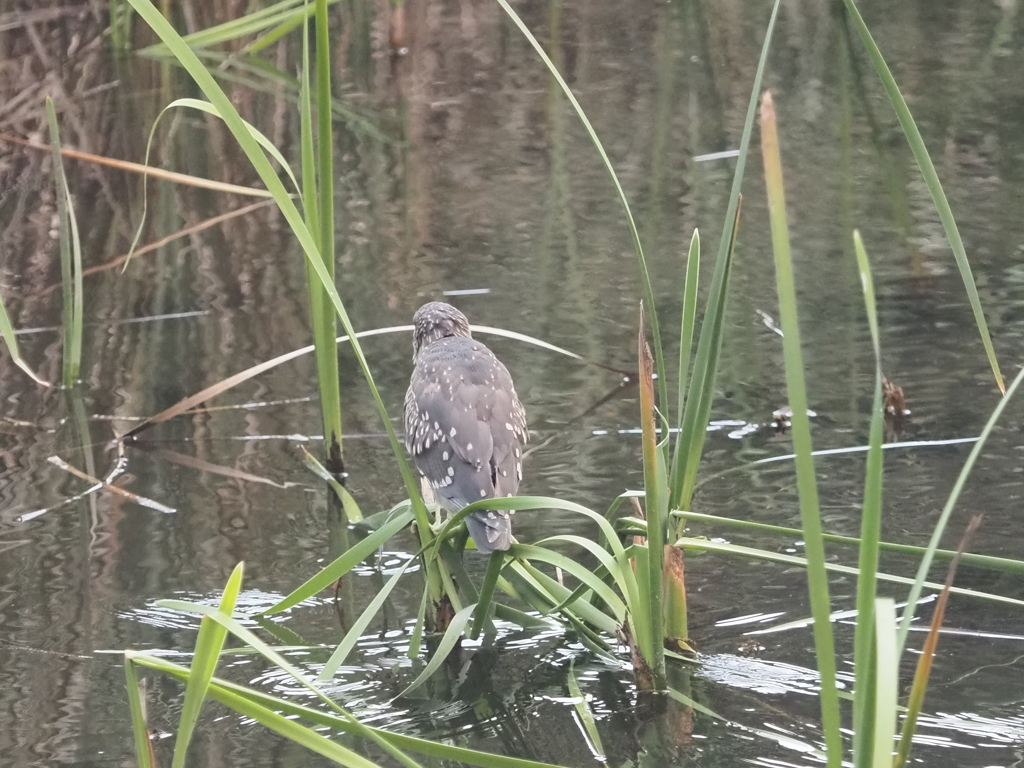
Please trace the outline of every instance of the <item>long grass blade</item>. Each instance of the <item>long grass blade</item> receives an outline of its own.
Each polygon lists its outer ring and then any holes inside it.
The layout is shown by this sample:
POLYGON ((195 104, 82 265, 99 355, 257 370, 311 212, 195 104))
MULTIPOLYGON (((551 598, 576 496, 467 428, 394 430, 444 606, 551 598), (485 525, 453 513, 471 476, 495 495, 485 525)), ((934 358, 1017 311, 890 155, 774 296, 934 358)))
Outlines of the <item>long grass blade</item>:
POLYGON ((38 384, 49 387, 51 383, 36 374, 22 357, 18 343, 16 333, 2 300, 0 300, 0 332, 7 346, 13 362, 38 384))
POLYGON ((345 636, 334 651, 317 678, 317 682, 322 682, 333 679, 338 669, 344 662, 362 636, 369 624, 381 609, 395 587, 410 565, 414 563, 415 559, 409 559, 388 581, 378 592, 359 617, 348 630, 345 636))
MULTIPOLYGON (((527 561, 514 563, 508 574, 509 579, 521 590, 525 587, 524 597, 542 614, 547 614, 558 604, 567 603, 571 593, 569 589, 538 569, 527 561), (530 597, 540 598, 538 602, 530 597)), ((599 646, 597 652, 602 653, 601 647, 607 647, 601 638, 588 629, 589 625, 604 633, 614 635, 621 627, 621 623, 584 600, 577 600, 572 609, 562 611, 560 618, 581 633, 581 639, 586 636, 599 646)))
POLYGON ((622 205, 638 260, 644 292, 644 300, 649 310, 656 369, 658 373, 659 401, 666 410, 669 406, 666 373, 660 331, 655 304, 653 288, 638 231, 627 198, 612 164, 597 134, 582 107, 550 58, 532 33, 512 7, 507 0, 496 0, 537 53, 572 105, 600 156, 603 163, 615 187, 619 199, 622 205))
MULTIPOLYGON (((148 212, 148 176, 153 175, 149 170, 150 154, 160 120, 169 110, 177 108, 189 108, 223 119, 221 111, 209 102, 191 98, 181 98, 173 101, 162 109, 151 127, 147 142, 143 167, 147 169, 143 174, 143 194, 141 219, 125 260, 123 270, 127 268, 128 264, 143 233, 148 212)), ((249 136, 276 161, 281 165, 288 175, 297 193, 301 190, 291 168, 274 144, 261 131, 239 117, 249 136)))
MULTIPOLYGON (((875 695, 871 706, 866 708, 868 714, 873 714, 871 740, 863 743, 862 750, 871 745, 870 760, 867 764, 872 768, 893 768, 893 747, 897 721, 899 678, 899 657, 897 651, 895 602, 890 598, 877 598, 875 602, 874 621, 876 650, 874 654, 875 664, 875 695)), ((855 703, 859 691, 855 691, 855 703)))
MULTIPOLYGON (((684 416, 680 447, 686 448, 686 456, 676 456, 675 466, 686 465, 685 477, 674 469, 672 479, 673 487, 670 508, 689 508, 704 439, 717 370, 717 349, 721 343, 721 331, 713 333, 712 329, 702 327, 694 362, 689 388, 687 411, 684 416)), ((731 267, 731 255, 734 250, 740 211, 742 185, 764 72, 781 1, 775 0, 766 30, 750 95, 726 212, 704 318, 723 317, 728 278, 731 267)))
POLYGON ((442 665, 457 643, 476 608, 476 604, 471 604, 456 613, 440 641, 432 657, 426 666, 413 682, 395 698, 403 698, 418 688, 432 676, 442 665))
MULTIPOLYGON (((340 388, 336 347, 329 343, 333 333, 334 315, 326 292, 320 284, 311 263, 306 262, 307 287, 313 336, 325 447, 324 454, 333 471, 332 478, 340 488, 340 483, 335 477, 343 472, 339 437, 341 433, 340 388), (332 330, 330 334, 324 332, 329 326, 332 330)), ((314 134, 314 114, 311 95, 311 76, 309 26, 305 23, 302 28, 302 68, 300 82, 300 145, 303 191, 303 210, 310 233, 318 243, 322 241, 318 171, 314 134)), ((334 279, 334 264, 332 259, 324 264, 334 279)), ((305 0, 304 7, 311 12, 315 9, 305 0)))
MULTIPOLYGON (((880 339, 873 282, 868 257, 859 232, 854 231, 853 239, 875 362, 875 378, 865 476, 865 484, 859 556, 859 571, 856 602, 858 619, 855 630, 854 653, 855 670, 854 699, 854 764, 859 768, 868 768, 876 751, 868 748, 885 734, 872 735, 877 719, 869 716, 875 705, 873 691, 880 697, 884 694, 880 686, 889 684, 881 677, 880 636, 873 625, 876 613, 876 576, 879 560, 882 505, 884 412, 883 405, 880 339), (870 664, 873 655, 877 664, 870 664)), ((879 628, 879 633, 895 632, 894 627, 879 628)), ((894 605, 886 604, 885 609, 895 611, 894 605)), ((891 753, 892 733, 888 745, 891 753)))
MULTIPOLYGON (((316 174, 318 227, 314 234, 318 239, 320 259, 331 282, 335 282, 335 260, 333 126, 331 104, 331 50, 328 25, 327 0, 315 0, 316 60, 316 174)), ((342 455, 342 418, 338 355, 334 340, 337 334, 337 321, 327 293, 313 274, 308 274, 321 409, 324 427, 325 453, 329 470, 341 474, 344 470, 342 455)), ((304 63, 308 69, 308 52, 304 52, 304 63)), ((307 101, 309 97, 308 83, 304 82, 307 101)), ((307 33, 304 28, 304 42, 308 47, 307 33)), ((311 123, 311 115, 303 118, 311 123)), ((304 155, 304 174, 307 161, 304 155)))
POLYGON ((742 197, 737 202, 730 241, 722 264, 716 263, 716 277, 721 266, 721 280, 713 283, 705 313, 685 406, 680 419, 680 430, 677 438, 671 480, 670 508, 689 508, 694 489, 701 456, 707 433, 707 426, 713 401, 716 373, 724 332, 724 323, 727 294, 740 218, 742 197))
POLYGON ((304 1, 304 7, 299 11, 293 12, 292 16, 285 16, 277 25, 244 46, 240 54, 253 54, 265 49, 284 37, 301 25, 306 24, 314 12, 315 8, 304 1))
MULTIPOLYGON (((268 198, 272 197, 272 193, 265 189, 241 186, 151 167, 147 165, 83 152, 67 148, 60 148, 62 157, 81 161, 160 179, 179 184, 246 196, 268 198)), ((38 151, 51 152, 51 146, 33 143, 7 134, 0 133, 0 141, 11 143, 38 151)))
MULTIPOLYGON (((922 709, 929 678, 951 589, 959 563, 959 555, 949 565, 945 583, 934 610, 930 629, 919 657, 914 679, 907 705, 907 711, 893 768, 903 768, 909 758, 918 717, 922 709)), ((970 521, 958 547, 958 554, 965 549, 982 521, 982 515, 976 515, 970 521)))
MULTIPOLYGON (((558 568, 594 592, 608 607, 614 617, 620 622, 625 618, 627 611, 626 604, 615 594, 613 590, 584 565, 560 553, 542 546, 517 544, 514 548, 514 556, 528 562, 545 562, 558 568)), ((617 573, 617 566, 609 558, 608 565, 617 573)), ((621 574, 615 581, 622 586, 621 574)), ((566 604, 559 604, 554 610, 564 608, 566 604)))
MULTIPOLYGON (((675 545, 689 550, 715 552, 807 568, 807 558, 744 546, 688 537, 677 540, 675 545)), ((1004 596, 965 588, 952 587, 950 591, 954 594, 996 602, 1017 607, 1024 607, 1024 600, 1004 596)), ((915 583, 913 579, 879 571, 876 576, 877 580, 902 585, 911 585, 915 583)), ((857 576, 858 571, 857 567, 828 562, 825 569, 830 572, 857 576)), ((940 592, 944 585, 935 582, 924 582, 923 587, 931 591, 940 592)))
MULTIPOLYGON (((403 750, 414 751, 427 756, 487 768, 559 768, 550 764, 519 758, 496 755, 403 734, 389 732, 368 726, 364 726, 403 750)), ((209 693, 209 697, 227 704, 222 694, 230 693, 260 705, 267 709, 346 733, 357 733, 356 729, 350 720, 234 683, 214 677, 209 693)), ((134 654, 132 659, 138 664, 170 675, 186 681, 190 673, 187 668, 170 662, 163 658, 134 654)))
POLYGON ((574 671, 574 664, 571 660, 567 676, 567 686, 585 735, 596 758, 603 763, 607 761, 605 750, 602 743, 595 718, 587 698, 582 691, 574 671))
MULTIPOLYGON (((568 534, 550 537, 540 540, 533 546, 551 552, 550 545, 566 544, 578 546, 589 552, 599 563, 598 568, 587 572, 606 582, 606 576, 610 577, 623 594, 627 594, 628 586, 624 580, 620 564, 605 548, 596 542, 582 536, 568 534)), ((606 604, 613 612, 620 623, 626 619, 626 608, 625 604, 617 600, 606 604)), ((578 599, 584 592, 589 591, 584 582, 580 584, 572 599, 578 599)), ((560 563, 553 563, 558 567, 562 567, 560 563)), ((555 555, 561 555, 556 550, 555 555)), ((577 567, 586 567, 581 564, 577 567)))
MULTIPOLYGON (((171 768, 185 768, 186 753, 223 646, 227 631, 209 616, 204 616, 199 630, 188 683, 185 693, 171 768)), ((240 562, 233 571, 225 587, 220 604, 216 611, 225 616, 230 617, 234 609, 241 587, 245 564, 240 562)))
POLYGON ((821 683, 820 695, 828 767, 839 768, 842 761, 839 705, 836 683, 836 662, 832 628, 829 620, 830 602, 812 445, 798 321, 795 286, 793 275, 784 189, 775 110, 771 93, 766 91, 761 102, 761 140, 778 289, 788 398, 792 413, 792 432, 801 515, 808 566, 807 580, 814 625, 815 650, 821 683))
POLYGON ((312 682, 307 677, 303 672, 285 659, 282 655, 253 632, 239 623, 235 618, 209 606, 181 601, 166 600, 157 602, 160 606, 188 613, 197 613, 219 625, 224 630, 230 632, 247 645, 290 676, 338 714, 346 718, 357 734, 378 744, 407 768, 422 768, 416 762, 404 754, 376 732, 370 729, 332 699, 312 682))
POLYGON ((138 768, 152 768, 155 764, 152 742, 149 736, 144 688, 140 685, 136 672, 134 663, 126 652, 125 657, 125 667, 126 683, 131 716, 136 758, 138 768))
POLYGON ((403 505, 392 510, 393 517, 378 529, 358 542, 281 600, 261 613, 267 615, 278 613, 294 606, 331 585, 407 526, 412 521, 412 512, 409 506, 403 505))
MULTIPOLYGON (((302 16, 303 10, 295 7, 303 4, 303 0, 284 0, 259 9, 252 10, 241 17, 184 36, 183 41, 194 49, 230 42, 244 36, 270 28, 296 15, 302 16)), ((157 56, 173 54, 170 47, 162 42, 138 50, 136 54, 142 56, 157 56)))
POLYGON ((686 392, 692 351, 693 338, 695 330, 699 280, 700 254, 700 239, 698 230, 694 229, 688 253, 683 294, 683 303, 681 320, 679 362, 678 371, 678 400, 677 404, 678 426, 682 432, 682 420, 685 409, 686 392))
POLYGON ((501 551, 493 551, 489 557, 487 569, 480 590, 479 597, 470 635, 471 640, 477 640, 491 611, 494 592, 505 561, 505 553, 501 551))
MULTIPOLYGON (((787 536, 802 536, 802 531, 796 528, 773 525, 695 512, 672 512, 675 516, 731 527, 745 528, 749 530, 769 532, 787 536)), ((1024 575, 1024 561, 987 555, 962 553, 961 562, 976 567, 996 571, 1024 575)), ((880 541, 878 546, 884 551, 920 557, 928 550, 924 547, 880 541)), ((823 538, 829 542, 860 547, 861 542, 860 538, 824 533, 823 538)), ((935 557, 945 560, 951 560, 957 554, 954 550, 937 549, 934 553, 935 557)), ((631 524, 642 524, 642 521, 628 518, 620 518, 619 522, 626 522, 631 524)))
POLYGON ((920 132, 892 74, 859 11, 854 0, 844 0, 845 6, 881 80, 883 86, 896 114, 932 198, 953 252, 991 368, 1000 391, 1005 393, 1005 386, 965 248, 947 199, 920 132))
MULTIPOLYGON (((319 198, 317 190, 316 160, 313 129, 313 110, 311 98, 311 75, 309 29, 308 24, 303 26, 302 43, 302 66, 300 80, 300 99, 299 103, 300 119, 300 153, 303 199, 303 209, 307 225, 313 237, 319 239, 319 198)), ((309 5, 309 0, 304 0, 304 7, 311 12, 314 8, 309 5)), ((314 277, 311 273, 308 280, 311 286, 314 282, 314 277)))
POLYGON ((51 98, 47 96, 45 102, 50 135, 58 214, 63 298, 63 328, 64 340, 62 382, 65 387, 72 387, 78 378, 81 364, 83 319, 82 255, 78 226, 72 199, 65 175, 56 113, 51 98))
MULTIPOLYGON (((284 217, 301 245, 304 254, 324 286, 349 338, 355 337, 355 331, 335 286, 320 257, 318 244, 308 229, 299 211, 259 145, 249 132, 244 122, 212 75, 150 0, 129 0, 136 11, 166 44, 220 114, 225 123, 267 187, 274 197, 284 217)), ((352 346, 388 436, 414 511, 420 537, 430 538, 429 516, 420 496, 417 482, 411 470, 375 383, 367 360, 357 340, 352 340, 352 346)), ((439 599, 440 586, 434 576, 430 575, 435 591, 434 598, 439 599)))
POLYGON ((974 445, 958 477, 936 524, 908 595, 908 602, 901 619, 898 636, 900 656, 904 651, 908 632, 921 591, 923 583, 931 567, 935 552, 944 533, 949 520, 972 469, 995 425, 1020 384, 1024 379, 1024 368, 1022 368, 993 411, 978 440, 974 445))
MULTIPOLYGON (((480 510, 514 510, 551 509, 567 511, 584 516, 598 525, 601 537, 605 540, 617 566, 615 573, 620 580, 619 586, 627 605, 640 606, 640 593, 636 574, 631 566, 629 557, 610 523, 601 515, 581 505, 552 497, 521 496, 483 500, 472 503, 451 517, 436 537, 436 541, 444 541, 462 521, 468 515, 480 510)), ((544 576, 545 588, 553 595, 559 595, 550 605, 557 605, 571 595, 572 590, 562 587, 552 580, 548 585, 544 576)), ((635 629, 638 642, 647 642, 647 625, 638 621, 635 629)), ((613 619, 598 611, 601 617, 612 622, 612 633, 616 626, 613 619)), ((515 544, 509 551, 515 557, 518 548, 526 545, 515 544)))
POLYGON ((224 704, 244 716, 256 721, 295 744, 302 746, 333 761, 338 764, 350 768, 379 768, 379 764, 372 761, 336 742, 316 732, 313 728, 305 726, 283 716, 277 712, 257 704, 245 697, 240 696, 230 691, 218 688, 216 698, 224 704))
MULTIPOLYGON (((207 401, 265 372, 304 355, 314 352, 314 345, 308 345, 251 367, 209 386, 139 423, 130 430, 119 436, 117 440, 130 440, 151 427, 187 412, 207 401)), ((585 362, 598 365, 571 352, 526 335, 489 327, 472 325, 471 329, 474 333, 482 332, 522 341, 585 362)), ((356 338, 360 339, 395 333, 406 333, 412 330, 412 325, 402 325, 364 331, 355 334, 356 338)), ((350 340, 348 334, 336 338, 335 343, 346 343, 350 340)), ((0 317, 0 327, 2 327, 2 317, 0 317)))
MULTIPOLYGON (((296 193, 300 192, 301 188, 291 167, 283 155, 273 142, 255 127, 243 120, 246 129, 263 150, 280 165, 291 181, 296 193)), ((164 107, 154 123, 147 146, 146 158, 147 164, 150 153, 150 148, 157 123, 162 115, 169 110, 177 108, 184 108, 193 109, 218 118, 223 119, 219 110, 209 102, 192 98, 179 98, 164 107)))
POLYGON ((640 411, 645 492, 645 510, 648 523, 648 549, 646 578, 639 582, 647 588, 641 590, 640 604, 632 606, 637 622, 646 617, 650 642, 647 648, 641 647, 645 661, 650 668, 653 682, 657 690, 663 690, 667 685, 664 655, 664 617, 662 607, 662 580, 668 504, 668 491, 663 464, 657 442, 654 397, 653 365, 646 339, 643 304, 641 303, 638 342, 640 411))

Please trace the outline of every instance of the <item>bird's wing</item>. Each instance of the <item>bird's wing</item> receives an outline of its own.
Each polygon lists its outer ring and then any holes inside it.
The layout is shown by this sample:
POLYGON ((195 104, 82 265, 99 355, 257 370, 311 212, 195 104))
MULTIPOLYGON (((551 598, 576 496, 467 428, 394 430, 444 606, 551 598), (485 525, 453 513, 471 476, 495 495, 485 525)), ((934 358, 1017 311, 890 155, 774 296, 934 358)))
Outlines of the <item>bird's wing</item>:
POLYGON ((419 467, 439 493, 455 508, 479 499, 516 493, 521 475, 521 444, 526 438, 525 415, 507 370, 483 344, 467 339, 444 339, 434 343, 418 361, 406 399, 406 424, 407 444, 419 467))

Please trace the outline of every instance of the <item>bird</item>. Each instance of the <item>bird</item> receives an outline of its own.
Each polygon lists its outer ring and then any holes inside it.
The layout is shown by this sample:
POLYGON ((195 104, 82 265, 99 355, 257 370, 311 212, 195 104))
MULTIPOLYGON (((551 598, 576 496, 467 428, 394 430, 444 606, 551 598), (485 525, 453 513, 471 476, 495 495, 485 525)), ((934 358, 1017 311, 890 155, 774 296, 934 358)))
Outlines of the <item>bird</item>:
MULTIPOLYGON (((468 318, 451 304, 430 301, 414 313, 413 359, 414 368, 404 402, 405 438, 409 452, 443 508, 451 514, 480 499, 515 496, 522 478, 523 447, 528 440, 525 410, 517 394, 510 373, 487 346, 472 337, 468 318)), ((465 523, 478 551, 485 553, 508 550, 513 542, 510 511, 482 510, 467 516, 465 523)))

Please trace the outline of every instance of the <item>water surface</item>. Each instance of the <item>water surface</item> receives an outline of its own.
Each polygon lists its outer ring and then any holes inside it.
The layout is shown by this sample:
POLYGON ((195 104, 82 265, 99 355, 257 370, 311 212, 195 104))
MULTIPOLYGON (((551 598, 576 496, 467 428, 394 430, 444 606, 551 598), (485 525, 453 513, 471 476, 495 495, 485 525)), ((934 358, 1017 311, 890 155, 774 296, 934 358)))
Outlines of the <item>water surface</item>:
MULTIPOLYGON (((46 461, 53 455, 102 476, 119 460, 108 441, 145 417, 237 371, 309 343, 303 261, 280 216, 261 207, 87 277, 83 383, 73 393, 36 387, 5 358, 0 389, 0 764, 122 765, 132 758, 120 649, 159 650, 186 664, 197 623, 154 606, 162 598, 214 601, 236 562, 247 562, 243 608, 265 607, 316 571, 338 543, 327 521, 326 490, 303 466, 299 448, 319 451, 315 372, 310 356, 282 366, 207 404, 211 408, 156 427, 127 452, 118 485, 174 509, 166 514, 103 492, 62 504, 89 486, 46 461)), ((405 1, 402 39, 390 5, 355 0, 334 9, 334 75, 338 99, 338 288, 358 329, 405 324, 423 301, 449 297, 476 322, 530 334, 616 367, 632 368, 640 291, 630 237, 612 187, 585 132, 529 48, 496 4, 405 1)), ((816 448, 845 448, 866 442, 873 365, 850 244, 850 229, 860 227, 874 264, 886 375, 904 388, 912 415, 901 439, 931 441, 977 436, 998 397, 944 232, 868 61, 828 3, 784 3, 766 77, 778 106, 816 448)), ((592 703, 612 765, 643 755, 655 765, 810 765, 819 739, 810 630, 745 635, 808 615, 801 570, 704 554, 687 558, 692 627, 702 662, 679 682, 731 723, 652 708, 635 695, 627 665, 596 659, 555 631, 539 635, 504 626, 495 648, 468 647, 447 674, 410 700, 391 700, 418 670, 403 657, 420 590, 410 580, 329 690, 373 723, 495 751, 575 766, 595 765, 564 683, 571 661, 592 703)), ((673 358, 686 247, 696 226, 708 255, 717 249, 734 161, 693 159, 737 147, 770 5, 766 2, 601 2, 520 3, 516 7, 561 67, 602 138, 637 216, 673 358)), ((1016 372, 1024 327, 1024 80, 1024 51, 1016 1, 872 2, 860 4, 922 130, 957 217, 1005 372, 1016 372)), ((785 398, 780 339, 764 320, 777 312, 760 161, 751 155, 725 340, 702 477, 733 469, 699 487, 698 511, 783 525, 800 525, 791 464, 749 462, 790 453, 790 439, 768 425, 785 398)), ((55 97, 67 146, 141 163, 149 127, 166 102, 196 92, 182 72, 166 62, 112 56, 91 6, 55 2, 38 18, 0 34, 0 133, 45 138, 42 99, 55 97)), ((559 496, 602 510, 622 491, 642 484, 636 393, 628 389, 592 410, 621 383, 617 375, 505 339, 486 338, 514 374, 535 442, 522 491, 559 496)), ((1024 610, 954 597, 936 664, 916 755, 926 765, 1018 765, 1024 732, 1021 698, 1024 610)), ((60 295, 50 162, 47 154, 4 142, 0 147, 0 289, 17 328, 47 328, 60 324, 60 295)), ((986 513, 975 551, 1021 558, 1021 409, 1011 403, 975 471, 945 542, 952 546, 972 512, 986 513)), ((924 544, 971 445, 887 451, 885 537, 924 544)), ((68 162, 88 268, 125 254, 142 214, 141 179, 115 170, 68 162)), ((352 491, 367 512, 387 508, 405 495, 355 359, 341 348, 346 457, 352 491)), ((181 112, 164 118, 153 155, 161 167, 251 186, 255 174, 214 119, 181 112)), ((193 746, 196 763, 281 767, 319 759, 212 705, 193 746)), ((251 203, 249 198, 151 182, 144 244, 251 203)), ((249 75, 227 86, 243 113, 294 159, 298 126, 289 86, 249 75)), ((818 468, 827 529, 857 534, 864 459, 855 455, 821 458, 818 468)), ((316 672, 342 634, 329 593, 279 618, 298 645, 291 659, 316 672)), ((411 367, 409 337, 395 334, 365 344, 389 412, 398 416, 411 367)), ((182 689, 156 675, 149 680, 149 709, 161 759, 168 762, 182 689)), ((354 607, 363 606, 416 545, 406 533, 352 580, 354 607)), ((515 518, 519 540, 593 529, 565 513, 533 512, 515 518)), ((50 380, 60 377, 60 335, 42 330, 22 336, 25 357, 50 380)), ((250 656, 232 657, 224 675, 302 698, 305 694, 250 656)), ((692 533, 797 554, 800 541, 693 524, 692 533)), ((1021 578, 963 568, 959 584, 1024 599, 1021 578)), ((231 18, 230 4, 183 3, 178 28, 198 29, 231 18)), ((295 39, 264 54, 285 73, 295 72, 297 47, 295 39)), ((836 623, 843 673, 851 673, 852 619, 836 623)), ((854 582, 839 576, 831 582, 836 609, 852 608, 854 582)), ((914 563, 886 557, 886 569, 907 575, 914 563)), ((855 553, 833 547, 834 560, 853 563, 855 553)), ((136 43, 152 42, 139 23, 136 43)))

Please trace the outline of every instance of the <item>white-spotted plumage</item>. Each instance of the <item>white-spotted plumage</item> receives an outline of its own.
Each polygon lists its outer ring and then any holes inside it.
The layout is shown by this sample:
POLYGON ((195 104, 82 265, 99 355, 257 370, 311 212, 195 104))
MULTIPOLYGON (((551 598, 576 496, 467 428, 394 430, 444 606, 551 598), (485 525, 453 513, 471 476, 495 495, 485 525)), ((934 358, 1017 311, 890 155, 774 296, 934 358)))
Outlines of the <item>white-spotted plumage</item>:
MULTIPOLYGON (((424 474, 445 508, 455 512, 474 500, 515 495, 522 477, 521 446, 528 441, 525 412, 506 368, 487 347, 471 338, 467 318, 452 306, 437 302, 422 306, 414 318, 414 370, 405 399, 406 443, 420 471, 424 474)), ((467 524, 479 551, 485 552, 507 548, 512 544, 510 512, 489 510, 467 517, 467 524)))

